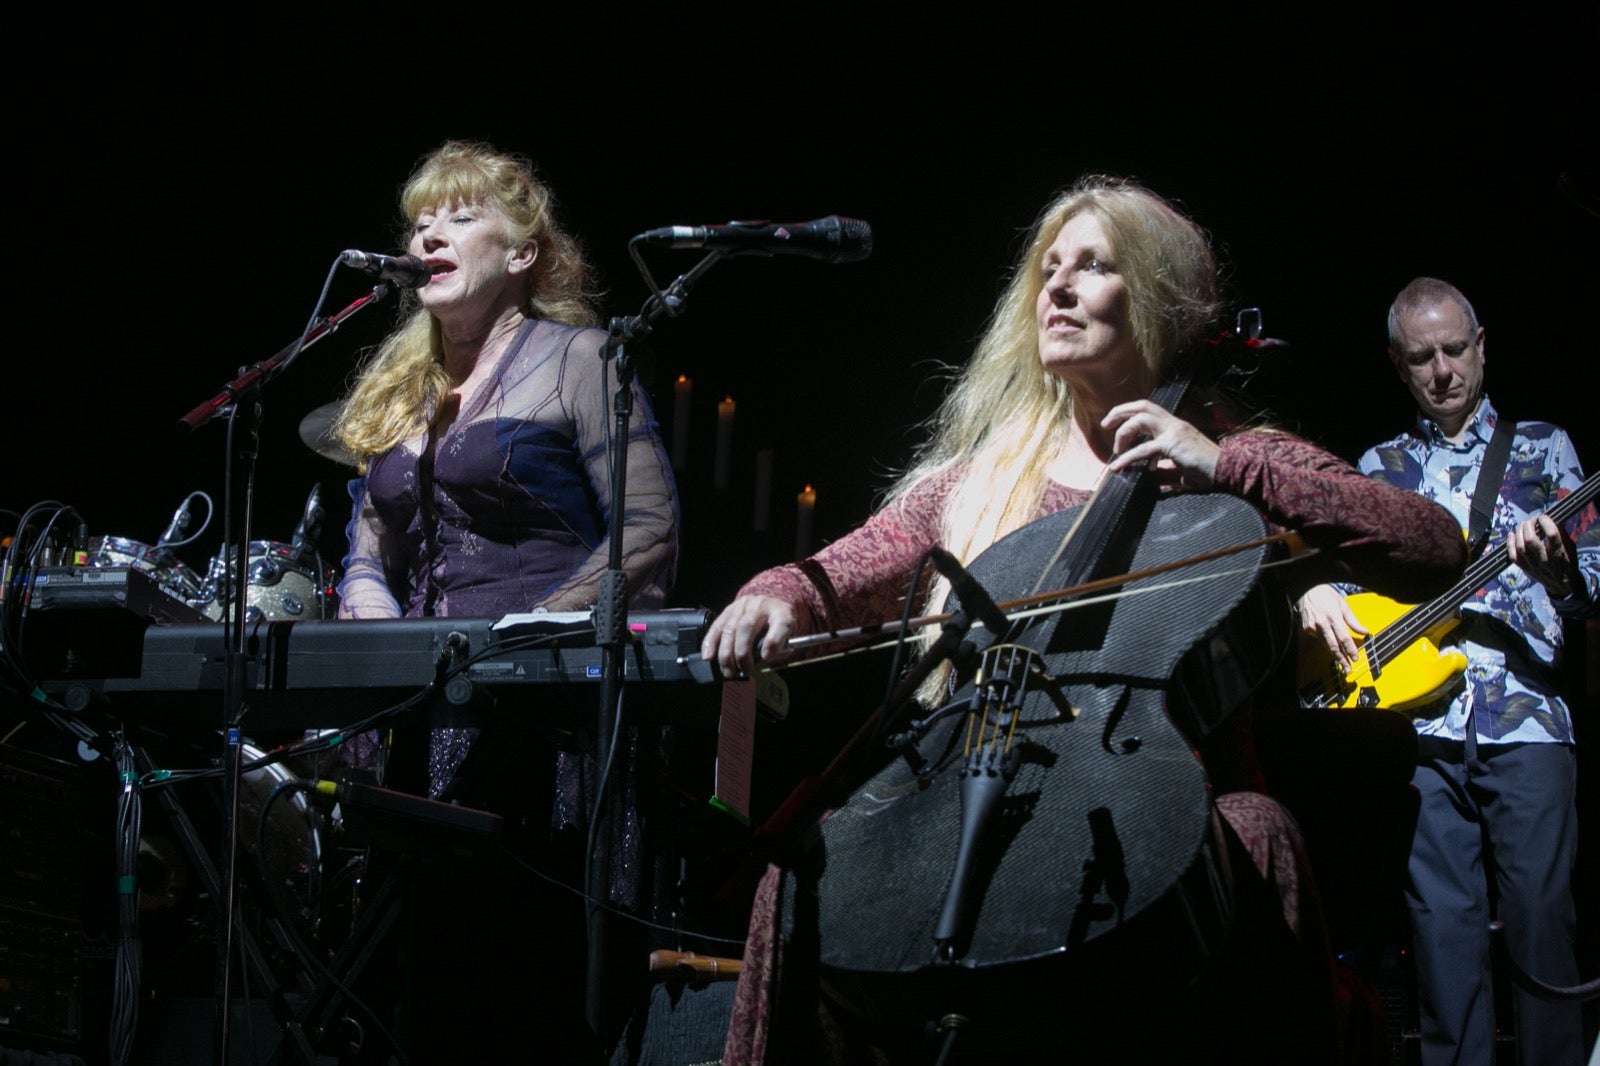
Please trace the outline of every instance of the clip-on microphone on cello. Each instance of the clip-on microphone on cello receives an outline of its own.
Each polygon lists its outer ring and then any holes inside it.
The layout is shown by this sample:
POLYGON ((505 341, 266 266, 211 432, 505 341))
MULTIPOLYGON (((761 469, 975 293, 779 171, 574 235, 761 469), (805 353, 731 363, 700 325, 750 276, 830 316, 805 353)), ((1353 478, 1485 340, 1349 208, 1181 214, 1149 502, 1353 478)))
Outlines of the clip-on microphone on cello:
POLYGON ((995 641, 1002 639, 1011 627, 1011 623, 982 586, 947 550, 936 546, 930 550, 930 558, 936 570, 950 582, 953 591, 960 601, 961 608, 946 625, 968 625, 975 617, 992 634, 995 641))
MULTIPOLYGON (((947 550, 936 546, 927 553, 936 570, 949 581, 960 606, 942 625, 943 635, 931 655, 947 657, 960 674, 971 674, 976 670, 979 659, 978 648, 968 636, 973 621, 978 620, 992 635, 991 644, 1002 640, 1011 628, 1011 622, 980 583, 947 550)), ((922 775, 928 767, 916 747, 936 722, 949 713, 955 713, 966 707, 964 703, 949 704, 929 715, 912 722, 907 730, 889 735, 885 741, 889 748, 900 753, 914 774, 922 775)))

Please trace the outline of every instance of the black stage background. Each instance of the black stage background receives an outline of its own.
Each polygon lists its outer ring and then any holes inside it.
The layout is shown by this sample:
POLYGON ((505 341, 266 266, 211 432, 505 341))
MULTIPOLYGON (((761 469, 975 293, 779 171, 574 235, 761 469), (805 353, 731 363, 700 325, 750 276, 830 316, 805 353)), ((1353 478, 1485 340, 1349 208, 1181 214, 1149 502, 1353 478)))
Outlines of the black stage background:
MULTIPOLYGON (((833 266, 795 258, 725 260, 698 284, 683 316, 656 329, 652 396, 670 442, 675 377, 694 381, 678 605, 721 607, 749 573, 793 556, 797 492, 814 485, 819 542, 858 525, 909 451, 944 382, 939 368, 967 357, 1036 210, 1061 186, 1092 169, 1134 176, 1184 205, 1213 235, 1226 264, 1230 307, 1262 307, 1267 333, 1291 344, 1259 377, 1259 394, 1286 422, 1348 458, 1406 424, 1412 407, 1383 353, 1387 301, 1414 275, 1444 276, 1468 293, 1488 329, 1489 391, 1503 412, 1565 424, 1589 468, 1600 465, 1592 367, 1599 235, 1594 13, 1442 23, 1421 12, 1382 24, 1325 12, 1323 24, 1286 25, 1220 16, 1137 27, 1019 6, 959 17, 867 2, 825 17, 685 26, 662 11, 437 13, 409 25, 236 11, 230 24, 30 13, 7 34, 13 58, 6 229, 12 309, 0 444, 0 508, 57 500, 80 511, 92 532, 153 542, 191 489, 222 499, 223 425, 181 434, 178 418, 301 332, 339 250, 397 251, 395 191, 415 161, 446 138, 480 138, 533 157, 602 275, 607 315, 637 313, 648 293, 626 252, 629 236, 663 225, 847 215, 872 223, 876 247, 867 262, 833 266), (710 487, 717 401, 736 400, 730 488, 710 487), (770 531, 752 531, 756 451, 774 449, 770 531)), ((348 472, 298 441, 299 420, 340 395, 361 354, 392 324, 394 302, 362 311, 267 388, 253 537, 287 541, 313 484, 329 507, 320 547, 332 561, 342 554, 348 472)), ((697 252, 651 251, 647 259, 662 284, 695 265, 697 252)), ((324 315, 366 290, 362 275, 337 271, 324 315)), ((184 555, 199 570, 219 547, 220 522, 184 555)), ((1580 730, 1594 729, 1594 667, 1580 730)))
MULTIPOLYGON (((749 504, 756 450, 775 449, 773 560, 791 553, 796 492, 815 486, 817 536, 837 537, 866 515, 941 394, 940 366, 965 360, 1035 213, 1059 187, 1092 169, 1134 176, 1182 203, 1211 231, 1228 267, 1230 305, 1262 307, 1268 333, 1293 345, 1261 378, 1259 395, 1304 432, 1348 457, 1406 424, 1412 407, 1384 357, 1384 315, 1391 295, 1418 273, 1450 278, 1473 299, 1489 332, 1489 389, 1503 411, 1566 424, 1590 465, 1600 462, 1589 400, 1588 312, 1597 291, 1596 91, 1578 59, 1595 43, 1595 20, 1397 26, 1321 26, 1314 46, 1286 28, 1218 20, 1136 58, 1130 37, 1016 23, 1015 41, 1040 41, 1032 56, 950 50, 955 25, 912 29, 891 6, 866 4, 848 21, 689 28, 652 17, 566 18, 570 32, 516 20, 455 31, 256 20, 213 40, 207 28, 97 25, 98 46, 67 45, 63 23, 17 29, 16 46, 42 60, 14 98, 9 229, 13 306, 0 506, 56 499, 80 510, 94 532, 153 541, 190 489, 220 490, 224 451, 221 423, 183 435, 177 418, 299 335, 341 248, 396 251, 396 189, 416 160, 448 137, 480 138, 533 156, 602 274, 606 314, 636 314, 648 293, 626 252, 629 236, 663 225, 847 215, 872 223, 876 249, 866 262, 833 266, 795 258, 721 262, 693 290, 686 314, 656 330, 653 396, 668 435, 676 375, 693 379, 691 457, 682 492, 692 506, 709 488, 717 401, 736 400, 731 496, 749 504), (504 45, 520 35, 537 42, 526 59, 504 45), (1557 187, 1564 173, 1585 184, 1575 200, 1557 187)), ((393 322, 394 301, 362 311, 266 391, 255 537, 287 540, 313 482, 331 505, 323 546, 336 558, 342 547, 344 469, 307 451, 295 434, 302 415, 338 397, 362 353, 393 322)), ((687 513, 683 602, 719 605, 744 576, 705 542, 749 531, 750 518, 711 530, 687 513)), ((695 252, 651 250, 648 261, 663 284, 698 261, 695 252)), ((364 292, 363 275, 338 270, 324 314, 364 292)), ((218 544, 202 538, 186 561, 199 568, 218 544)))

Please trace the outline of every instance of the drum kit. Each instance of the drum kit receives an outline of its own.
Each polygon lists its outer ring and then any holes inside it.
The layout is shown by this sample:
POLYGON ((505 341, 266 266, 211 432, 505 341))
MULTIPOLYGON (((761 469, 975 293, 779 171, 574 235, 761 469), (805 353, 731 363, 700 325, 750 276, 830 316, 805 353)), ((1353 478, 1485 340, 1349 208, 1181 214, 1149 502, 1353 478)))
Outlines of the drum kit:
MULTIPOLYGON (((304 517, 290 542, 251 540, 248 551, 245 621, 291 621, 334 617, 337 606, 337 584, 335 570, 323 565, 315 547, 321 516, 318 488, 313 486, 304 517)), ((208 620, 222 622, 236 576, 237 550, 213 557, 202 574, 180 560, 176 550, 196 540, 205 527, 185 539, 192 502, 203 499, 209 511, 210 501, 203 493, 192 493, 180 506, 169 528, 154 545, 119 536, 106 535, 89 538, 87 565, 94 568, 121 567, 136 570, 151 578, 162 592, 188 605, 208 620)), ((299 436, 309 448, 334 461, 354 468, 358 461, 330 433, 339 404, 331 403, 311 411, 299 424, 299 436)))
MULTIPOLYGON (((340 807, 316 802, 302 785, 337 771, 335 746, 317 747, 333 730, 308 730, 293 743, 300 753, 280 759, 248 737, 241 747, 244 769, 239 778, 237 840, 259 873, 256 902, 285 932, 265 940, 277 958, 289 949, 284 944, 316 945, 312 951, 331 951, 348 932, 358 906, 356 888, 365 874, 365 852, 345 841, 340 807)), ((222 623, 238 577, 238 546, 223 547, 199 570, 180 557, 204 534, 212 519, 212 500, 197 490, 182 501, 165 532, 154 543, 114 535, 90 536, 85 561, 89 568, 140 571, 164 594, 192 608, 194 621, 222 623)), ((186 990, 197 961, 189 955, 198 932, 216 924, 213 897, 192 876, 194 857, 185 855, 184 834, 158 820, 146 828, 139 842, 139 907, 145 927, 142 938, 173 958, 145 975, 151 985, 179 991, 186 990)), ((245 563, 247 623, 328 619, 337 612, 337 576, 316 550, 322 517, 319 486, 312 486, 300 524, 289 540, 250 540, 245 563)), ((330 435, 336 404, 313 410, 300 424, 301 440, 324 457, 354 468, 356 461, 330 435)), ((194 736, 174 735, 149 738, 162 763, 187 759, 194 736)), ((183 808, 203 838, 216 831, 220 808, 203 802, 183 808)))
MULTIPOLYGON (((271 541, 251 541, 247 565, 248 592, 245 617, 248 622, 332 618, 338 603, 334 570, 321 564, 313 548, 296 551, 290 543, 271 541)), ((176 557, 167 546, 151 546, 126 538, 106 536, 89 539, 88 566, 98 568, 124 567, 144 573, 166 594, 181 601, 211 621, 222 622, 234 569, 223 557, 213 557, 203 577, 176 557)))

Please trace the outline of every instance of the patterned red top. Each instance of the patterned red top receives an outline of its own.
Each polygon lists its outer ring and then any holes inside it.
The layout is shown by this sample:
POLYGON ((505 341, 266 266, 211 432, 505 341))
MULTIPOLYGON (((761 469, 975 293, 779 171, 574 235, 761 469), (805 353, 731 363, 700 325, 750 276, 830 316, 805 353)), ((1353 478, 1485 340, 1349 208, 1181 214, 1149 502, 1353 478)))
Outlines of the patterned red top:
MULTIPOLYGON (((1315 584, 1336 580, 1351 581, 1402 601, 1416 602, 1444 592, 1459 575, 1466 559, 1458 525, 1447 510, 1413 493, 1384 486, 1360 474, 1350 464, 1300 438, 1282 431, 1239 432, 1222 440, 1214 490, 1239 496, 1259 509, 1273 527, 1297 531, 1307 543, 1321 551, 1286 571, 1286 591, 1293 597, 1315 584)), ((756 575, 740 589, 739 595, 769 595, 798 605, 796 635, 899 619, 914 565, 929 548, 938 545, 940 512, 956 479, 953 473, 925 481, 902 500, 878 510, 864 525, 820 550, 805 563, 784 565, 756 575)), ((1036 519, 1086 502, 1091 494, 1053 483, 1047 488, 1036 519)))

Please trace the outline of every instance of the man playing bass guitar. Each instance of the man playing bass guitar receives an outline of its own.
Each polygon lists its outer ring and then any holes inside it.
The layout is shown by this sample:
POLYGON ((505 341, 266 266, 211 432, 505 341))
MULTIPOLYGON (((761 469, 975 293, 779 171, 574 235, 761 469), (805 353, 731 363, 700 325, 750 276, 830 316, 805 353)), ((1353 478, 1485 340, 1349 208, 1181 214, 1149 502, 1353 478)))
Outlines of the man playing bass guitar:
MULTIPOLYGON (((1419 407, 1414 428, 1365 452, 1358 468, 1375 479, 1420 493, 1450 509, 1472 537, 1503 553, 1503 561, 1482 571, 1482 586, 1461 589, 1461 624, 1451 632, 1446 652, 1464 666, 1464 675, 1437 698, 1406 707, 1419 734, 1419 756, 1413 780, 1421 803, 1409 860, 1407 891, 1417 966, 1423 1064, 1494 1062, 1495 1027, 1489 922, 1503 920, 1509 953, 1525 972, 1550 985, 1569 986, 1578 982, 1572 876, 1577 841, 1576 768, 1571 712, 1560 694, 1563 617, 1592 617, 1600 600, 1600 526, 1594 505, 1560 507, 1562 499, 1578 492, 1592 496, 1567 432, 1547 422, 1503 423, 1484 392, 1484 330, 1462 292, 1438 279, 1418 278, 1402 289, 1388 312, 1389 355, 1419 407), (1498 896, 1497 914, 1491 914, 1490 876, 1498 896)), ((1302 630, 1350 675, 1349 691, 1383 692, 1379 662, 1366 663, 1377 630, 1331 585, 1309 590, 1299 602, 1302 630)), ((1518 989, 1516 1029, 1522 1063, 1577 1064, 1583 1055, 1579 1005, 1550 1002, 1518 989)), ((1380 705, 1404 705, 1398 694, 1375 697, 1380 705)))

